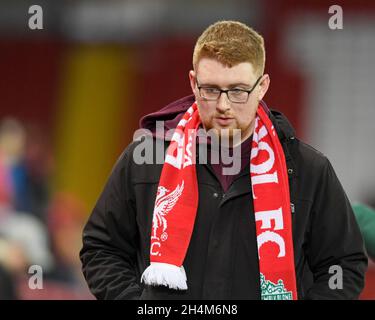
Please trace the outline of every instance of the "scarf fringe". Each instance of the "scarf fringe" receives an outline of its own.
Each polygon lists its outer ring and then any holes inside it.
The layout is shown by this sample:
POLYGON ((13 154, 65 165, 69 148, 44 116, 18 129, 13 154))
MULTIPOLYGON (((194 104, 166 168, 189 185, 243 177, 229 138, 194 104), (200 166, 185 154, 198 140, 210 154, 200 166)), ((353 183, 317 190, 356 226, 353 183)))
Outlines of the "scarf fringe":
POLYGON ((187 279, 185 271, 183 266, 179 267, 171 264, 155 262, 153 262, 146 269, 142 274, 141 281, 148 285, 159 285, 166 286, 172 289, 187 290, 187 279))

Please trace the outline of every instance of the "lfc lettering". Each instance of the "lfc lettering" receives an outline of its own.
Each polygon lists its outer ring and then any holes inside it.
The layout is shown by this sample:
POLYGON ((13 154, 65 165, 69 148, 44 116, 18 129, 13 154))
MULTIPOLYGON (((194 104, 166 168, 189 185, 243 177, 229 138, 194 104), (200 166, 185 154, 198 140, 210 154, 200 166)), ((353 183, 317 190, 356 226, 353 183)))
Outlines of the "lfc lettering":
MULTIPOLYGON (((282 236, 274 231, 282 230, 284 229, 283 214, 282 207, 273 210, 261 211, 255 212, 255 220, 261 222, 260 229, 265 230, 257 236, 258 250, 259 253, 261 247, 266 243, 271 242, 275 243, 279 248, 278 258, 285 256, 285 241, 282 236), (272 221, 274 226, 272 229, 272 222, 272 221)), ((274 183, 278 184, 279 182, 277 171, 272 173, 270 172, 274 166, 275 162, 275 156, 273 150, 266 141, 259 141, 258 146, 253 148, 251 155, 251 159, 257 157, 260 150, 262 150, 268 154, 268 159, 258 165, 251 164, 251 171, 258 175, 252 176, 253 198, 256 199, 256 195, 254 191, 254 186, 256 185, 274 183)), ((256 134, 260 140, 269 135, 266 129, 263 125, 256 134)), ((258 122, 256 124, 257 127, 258 122)))

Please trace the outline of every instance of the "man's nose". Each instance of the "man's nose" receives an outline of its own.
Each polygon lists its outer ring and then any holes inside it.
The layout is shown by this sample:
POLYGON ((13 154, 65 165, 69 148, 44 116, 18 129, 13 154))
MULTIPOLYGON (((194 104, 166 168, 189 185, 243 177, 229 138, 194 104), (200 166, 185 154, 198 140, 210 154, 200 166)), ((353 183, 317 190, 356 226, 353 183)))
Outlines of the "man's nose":
POLYGON ((217 106, 216 107, 219 112, 224 113, 226 111, 231 108, 230 102, 226 93, 224 92, 222 92, 217 102, 217 106))

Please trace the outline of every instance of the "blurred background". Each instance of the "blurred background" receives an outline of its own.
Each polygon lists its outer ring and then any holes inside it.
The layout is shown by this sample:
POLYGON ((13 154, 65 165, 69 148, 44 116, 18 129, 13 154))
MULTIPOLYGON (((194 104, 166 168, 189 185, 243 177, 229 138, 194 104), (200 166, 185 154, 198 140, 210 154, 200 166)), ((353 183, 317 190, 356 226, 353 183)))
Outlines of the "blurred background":
MULTIPOLYGON (((370 208, 375 206, 375 129, 374 120, 375 64, 373 60, 375 49, 375 1, 363 1, 233 0, 229 1, 177 0, 26 1, 0 0, 0 299, 92 299, 81 274, 78 253, 80 249, 82 228, 118 156, 131 140, 141 116, 159 109, 169 102, 191 93, 188 78, 192 63, 192 50, 198 36, 210 24, 218 20, 235 19, 250 25, 265 37, 267 55, 266 72, 271 76, 271 87, 265 99, 268 105, 285 113, 295 128, 298 136, 329 157, 352 203, 366 204, 370 208), (43 10, 43 30, 29 29, 29 6, 39 4, 43 10), (43 290, 31 289, 28 282, 30 264, 43 267, 43 290), (329 29, 329 7, 335 4, 343 8, 343 30, 329 29)), ((366 287, 360 299, 375 299, 375 267, 371 261, 366 278, 366 287)))

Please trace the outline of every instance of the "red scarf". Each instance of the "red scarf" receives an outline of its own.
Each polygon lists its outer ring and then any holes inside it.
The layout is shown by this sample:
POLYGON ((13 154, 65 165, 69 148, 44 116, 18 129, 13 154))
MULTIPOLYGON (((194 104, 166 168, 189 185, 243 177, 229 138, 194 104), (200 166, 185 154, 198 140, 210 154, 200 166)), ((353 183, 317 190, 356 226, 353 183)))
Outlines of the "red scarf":
MULTIPOLYGON (((261 299, 286 300, 297 299, 292 233, 289 187, 284 152, 272 123, 263 108, 259 106, 257 112, 253 136, 250 166, 250 171, 253 193, 260 275, 261 299)), ((141 280, 149 285, 163 285, 173 289, 187 290, 186 275, 182 265, 189 245, 194 225, 198 204, 198 189, 195 164, 195 149, 196 135, 200 120, 196 102, 187 111, 177 126, 167 151, 156 196, 151 234, 150 265, 143 273, 141 280)))

